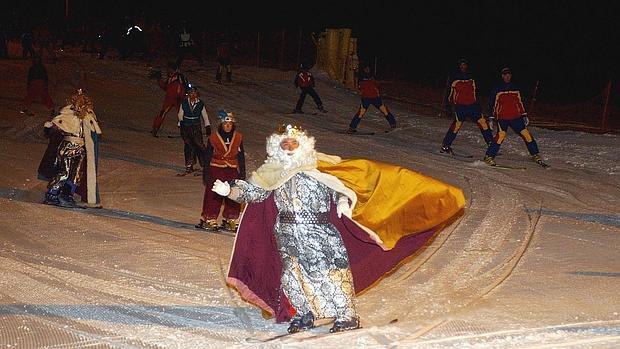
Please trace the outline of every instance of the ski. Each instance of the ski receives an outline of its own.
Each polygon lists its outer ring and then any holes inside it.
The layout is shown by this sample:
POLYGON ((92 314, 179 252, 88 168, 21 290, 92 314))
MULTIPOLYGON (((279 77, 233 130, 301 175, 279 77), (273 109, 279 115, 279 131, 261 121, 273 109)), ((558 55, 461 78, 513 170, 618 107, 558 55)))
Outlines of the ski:
MULTIPOLYGON (((342 334, 361 329, 363 328, 361 326, 357 328, 344 331, 337 332, 331 333, 333 332, 321 333, 300 339, 300 341, 312 340, 315 339, 328 336, 342 334)), ((379 326, 387 326, 395 323, 399 320, 395 318, 390 321, 386 324, 379 326)))
POLYGON ((452 151, 450 152, 445 152, 440 150, 439 153, 440 154, 446 156, 450 156, 459 158, 470 159, 474 158, 474 156, 470 154, 460 153, 452 151))
POLYGON ((229 230, 224 229, 220 227, 213 229, 200 228, 195 225, 194 228, 199 231, 216 234, 234 237, 236 235, 235 232, 233 232, 229 230))
POLYGON ((519 170, 524 170, 527 168, 525 167, 512 166, 502 165, 497 164, 495 165, 489 165, 489 167, 498 169, 502 169, 519 170))
POLYGON ((358 131, 351 133, 350 133, 346 130, 337 130, 336 132, 340 134, 350 135, 355 136, 366 136, 373 135, 376 133, 374 132, 358 131))
MULTIPOLYGON (((299 331, 301 332, 290 333, 286 333, 278 335, 265 339, 252 338, 250 337, 246 338, 246 342, 251 343, 262 343, 269 342, 280 339, 289 337, 294 336, 301 333, 308 333, 308 331, 299 331)), ((306 337, 300 339, 300 341, 310 340, 327 336, 341 334, 361 329, 361 326, 357 328, 344 331, 337 332, 331 333, 333 332, 326 332, 318 333, 314 335, 306 337)), ((324 324, 313 327, 314 328, 322 328, 333 323, 329 322, 324 324)), ((394 319, 382 326, 390 325, 396 323, 399 319, 394 319)))
MULTIPOLYGON (((307 330, 303 330, 305 331, 300 331, 292 333, 286 333, 267 338, 266 339, 252 338, 250 337, 246 338, 246 342, 251 343, 263 343, 270 342, 276 340, 293 336, 298 335, 296 334, 306 333, 309 331, 307 330)), ((319 325, 312 327, 313 328, 319 328, 324 327, 332 323, 330 322, 319 325)))
POLYGON ((397 128, 392 128, 388 130, 384 130, 384 133, 389 133, 396 132, 408 129, 410 127, 395 127, 397 128))
POLYGON ((292 112, 288 114, 293 115, 308 115, 315 116, 319 114, 316 112, 309 113, 303 112, 292 112))
POLYGON ((201 170, 194 170, 190 171, 185 171, 177 173, 176 176, 180 177, 184 177, 190 174, 194 174, 194 176, 198 176, 202 174, 201 170), (199 172, 198 173, 198 174, 195 173, 199 172))

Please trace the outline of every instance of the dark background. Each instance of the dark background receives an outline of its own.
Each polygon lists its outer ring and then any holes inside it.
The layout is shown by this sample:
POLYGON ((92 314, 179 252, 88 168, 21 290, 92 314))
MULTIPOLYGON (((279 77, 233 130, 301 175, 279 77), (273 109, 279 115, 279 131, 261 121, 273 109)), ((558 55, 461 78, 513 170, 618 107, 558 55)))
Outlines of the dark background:
MULTIPOLYGON (((225 1, 117 1, 69 0, 69 22, 111 22, 123 26, 122 22, 136 17, 148 22, 155 20, 176 24, 185 18, 193 27, 208 31, 246 33, 249 38, 258 31, 279 31, 283 29, 295 34, 302 27, 304 33, 320 32, 327 28, 352 27, 354 37, 358 38, 360 59, 374 66, 376 57, 378 77, 438 86, 443 84, 447 75, 456 69, 456 62, 461 56, 468 59, 483 91, 488 90, 499 77, 499 70, 506 65, 513 69, 514 79, 529 90, 540 79, 545 99, 561 102, 579 102, 601 93, 609 79, 617 79, 620 60, 619 7, 614 1, 503 1, 418 2, 414 1, 291 1, 284 3, 225 1)), ((3 2, 2 20, 6 22, 33 23, 45 19, 57 25, 65 25, 65 0, 3 2)))

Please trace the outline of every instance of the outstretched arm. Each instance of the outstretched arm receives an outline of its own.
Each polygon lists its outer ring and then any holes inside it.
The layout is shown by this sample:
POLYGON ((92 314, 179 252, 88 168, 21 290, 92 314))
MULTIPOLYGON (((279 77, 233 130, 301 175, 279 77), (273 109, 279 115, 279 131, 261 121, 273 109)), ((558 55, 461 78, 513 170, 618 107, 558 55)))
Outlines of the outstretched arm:
POLYGON ((266 199, 271 192, 243 180, 238 179, 228 182, 223 182, 219 180, 216 180, 211 190, 222 196, 226 196, 229 198, 238 202, 260 202, 266 199))

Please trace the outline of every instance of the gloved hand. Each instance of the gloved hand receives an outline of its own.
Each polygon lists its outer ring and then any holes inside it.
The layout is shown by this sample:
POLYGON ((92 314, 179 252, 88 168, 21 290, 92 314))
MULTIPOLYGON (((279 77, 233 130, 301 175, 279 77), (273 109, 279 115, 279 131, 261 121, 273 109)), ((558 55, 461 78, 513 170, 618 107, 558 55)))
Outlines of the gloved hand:
POLYGON ((228 182, 223 182, 218 179, 214 182, 214 184, 212 190, 214 192, 222 196, 228 196, 230 193, 230 186, 228 182))
POLYGON ((529 125, 529 119, 527 115, 527 113, 523 113, 525 114, 522 114, 522 116, 524 123, 526 127, 529 125))
POLYGON ((348 199, 344 200, 339 200, 339 201, 337 205, 337 212, 338 218, 341 218, 343 214, 344 215, 349 218, 351 218, 352 214, 352 210, 348 202, 348 199))
POLYGON ((491 130, 495 131, 496 127, 495 117, 494 116, 490 116, 488 119, 489 126, 491 130))

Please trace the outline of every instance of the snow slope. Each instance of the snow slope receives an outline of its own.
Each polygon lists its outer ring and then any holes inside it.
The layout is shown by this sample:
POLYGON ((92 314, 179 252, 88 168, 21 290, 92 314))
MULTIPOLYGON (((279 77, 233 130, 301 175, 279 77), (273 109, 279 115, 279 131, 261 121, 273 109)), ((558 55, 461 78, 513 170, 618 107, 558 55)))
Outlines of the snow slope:
MULTIPOLYGON (((329 326, 266 343, 257 342, 285 332, 287 325, 263 319, 258 309, 244 302, 223 282, 234 238, 230 235, 207 233, 192 229, 199 217, 204 187, 198 177, 177 177, 173 174, 183 167, 182 140, 164 136, 177 134, 175 116, 169 113, 161 138, 153 138, 148 131, 163 98, 163 91, 145 76, 148 68, 138 63, 98 60, 68 52, 49 68, 53 100, 60 103, 75 87, 85 87, 93 97, 104 134, 101 146, 100 181, 103 210, 67 210, 40 204, 46 184, 36 179, 36 168, 47 143, 40 131, 46 117, 43 106, 32 107, 37 114, 31 118, 18 113, 25 90, 26 61, 0 61, 0 73, 4 77, 0 93, 0 348, 78 347, 163 348, 235 347, 338 347, 495 348, 534 347, 614 348, 620 346, 620 188, 620 136, 532 129, 544 158, 553 168, 545 170, 530 161, 521 139, 510 133, 497 163, 526 167, 525 171, 492 169, 480 162, 484 152, 483 140, 473 123, 465 123, 453 147, 458 151, 475 155, 474 159, 453 159, 437 152, 450 120, 418 114, 409 104, 385 101, 406 129, 384 135, 388 123, 373 109, 363 119, 360 129, 378 132, 373 136, 338 135, 333 130, 346 128, 359 102, 359 96, 334 84, 317 71, 318 91, 330 113, 314 115, 289 115, 298 95, 292 85, 293 72, 235 66, 233 85, 213 84, 214 67, 201 68, 186 61, 185 74, 200 87, 213 123, 219 108, 235 111, 244 137, 249 171, 257 168, 265 157, 264 140, 279 123, 300 123, 316 137, 318 150, 348 158, 363 157, 402 165, 463 188, 467 199, 466 213, 412 260, 357 299, 364 329, 336 335, 323 335, 329 326)), ((311 99, 306 99, 305 111, 315 111, 311 99)))

